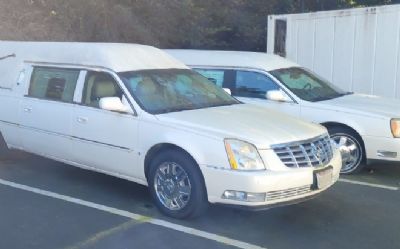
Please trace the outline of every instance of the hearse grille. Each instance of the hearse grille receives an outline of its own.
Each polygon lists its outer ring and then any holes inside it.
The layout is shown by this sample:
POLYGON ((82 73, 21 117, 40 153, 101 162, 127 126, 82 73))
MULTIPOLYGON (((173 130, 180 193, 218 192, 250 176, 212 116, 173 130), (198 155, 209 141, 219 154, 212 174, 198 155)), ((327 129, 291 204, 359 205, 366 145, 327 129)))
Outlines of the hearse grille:
POLYGON ((331 160, 333 156, 333 150, 331 142, 329 135, 325 135, 327 136, 320 137, 306 141, 291 143, 290 144, 278 145, 272 147, 274 151, 278 156, 283 163, 288 167, 292 168, 307 167, 317 167, 326 166, 331 160))

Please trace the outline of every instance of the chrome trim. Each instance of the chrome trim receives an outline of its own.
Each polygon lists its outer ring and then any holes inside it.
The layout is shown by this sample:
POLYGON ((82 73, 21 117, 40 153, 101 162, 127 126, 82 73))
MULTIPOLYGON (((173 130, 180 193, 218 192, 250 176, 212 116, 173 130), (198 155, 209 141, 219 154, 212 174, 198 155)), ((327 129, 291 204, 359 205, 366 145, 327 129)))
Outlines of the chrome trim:
POLYGON ((38 132, 44 133, 49 135, 53 135, 66 138, 66 139, 71 138, 69 139, 81 140, 81 141, 93 143, 101 145, 119 149, 127 151, 132 151, 134 150, 126 147, 111 144, 105 143, 99 141, 93 140, 88 139, 74 136, 56 132, 46 130, 28 126, 23 125, 16 123, 0 120, 0 122, 10 125, 16 126, 22 128, 38 132))
POLYGON ((93 65, 74 63, 67 63, 51 62, 37 61, 29 60, 25 60, 24 63, 30 64, 33 66, 38 66, 62 68, 67 68, 65 67, 76 69, 85 70, 83 69, 98 70, 102 70, 113 71, 112 69, 102 66, 97 65, 93 65))
POLYGON ((311 185, 307 185, 299 187, 298 187, 281 190, 272 191, 266 192, 266 201, 272 201, 276 200, 289 198, 305 194, 312 192, 311 185))
POLYGON ((291 143, 280 144, 271 146, 271 147, 284 165, 290 168, 311 167, 323 167, 327 165, 332 160, 333 156, 333 149, 330 137, 327 133, 326 135, 318 136, 314 138, 301 141, 298 141, 291 143))
POLYGON ((397 158, 398 154, 397 152, 393 152, 387 151, 378 150, 377 152, 377 156, 379 157, 386 158, 397 158))
POLYGON ((300 145, 305 143, 309 143, 316 140, 326 137, 329 137, 329 135, 330 134, 326 133, 315 137, 303 140, 294 141, 294 142, 283 143, 279 144, 271 145, 272 150, 273 149, 277 147, 288 146, 288 145, 293 146, 300 145))

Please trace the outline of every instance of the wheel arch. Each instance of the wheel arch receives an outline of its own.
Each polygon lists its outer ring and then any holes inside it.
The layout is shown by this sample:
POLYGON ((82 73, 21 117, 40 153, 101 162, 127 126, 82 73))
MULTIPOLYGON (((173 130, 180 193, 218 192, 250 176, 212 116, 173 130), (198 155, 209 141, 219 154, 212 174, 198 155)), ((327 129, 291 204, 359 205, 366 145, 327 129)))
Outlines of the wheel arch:
MULTIPOLYGON (((157 155, 158 154, 164 151, 170 150, 174 150, 177 151, 186 155, 193 160, 193 161, 197 166, 200 172, 202 173, 199 164, 196 160, 188 151, 177 145, 172 143, 159 143, 154 145, 147 151, 147 152, 144 159, 144 171, 146 179, 148 179, 148 177, 150 166, 152 161, 157 155)), ((204 181, 204 175, 202 174, 203 183, 204 181)))
POLYGON ((322 125, 329 130, 330 128, 337 127, 343 128, 347 129, 351 131, 360 139, 361 145, 363 148, 363 159, 365 162, 366 158, 366 152, 365 143, 361 135, 357 130, 350 126, 349 125, 337 122, 325 122, 320 124, 322 125))

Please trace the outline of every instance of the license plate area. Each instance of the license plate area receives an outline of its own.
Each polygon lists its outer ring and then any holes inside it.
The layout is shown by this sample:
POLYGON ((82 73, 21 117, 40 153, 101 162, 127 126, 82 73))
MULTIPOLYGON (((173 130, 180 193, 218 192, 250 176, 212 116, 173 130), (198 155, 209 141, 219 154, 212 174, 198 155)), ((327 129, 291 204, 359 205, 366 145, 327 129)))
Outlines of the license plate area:
POLYGON ((314 173, 314 179, 313 188, 316 189, 324 189, 329 186, 331 185, 333 176, 333 167, 331 166, 328 167, 320 170, 315 170, 314 173))

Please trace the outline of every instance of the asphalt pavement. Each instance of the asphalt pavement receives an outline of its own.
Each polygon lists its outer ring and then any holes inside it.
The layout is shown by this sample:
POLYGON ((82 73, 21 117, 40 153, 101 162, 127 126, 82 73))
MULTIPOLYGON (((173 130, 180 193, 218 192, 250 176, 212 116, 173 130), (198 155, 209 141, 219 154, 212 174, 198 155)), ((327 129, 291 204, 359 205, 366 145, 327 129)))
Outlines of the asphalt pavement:
POLYGON ((128 249, 133 248, 266 248, 271 249, 302 248, 306 249, 321 248, 374 248, 400 249, 400 165, 374 165, 358 175, 343 177, 346 182, 339 182, 330 189, 314 199, 300 204, 256 212, 243 211, 212 205, 204 216, 193 220, 174 220, 161 215, 153 205, 146 187, 121 179, 81 169, 40 157, 24 153, 16 153, 12 158, 0 160, 0 248, 29 249, 63 248, 67 249, 102 248, 128 249))

